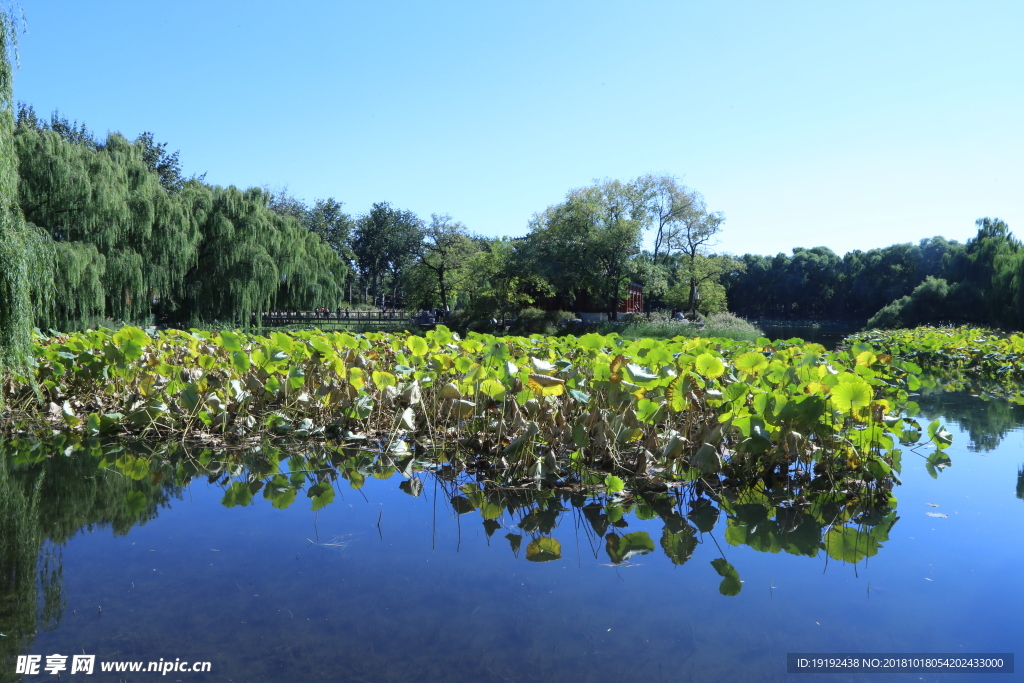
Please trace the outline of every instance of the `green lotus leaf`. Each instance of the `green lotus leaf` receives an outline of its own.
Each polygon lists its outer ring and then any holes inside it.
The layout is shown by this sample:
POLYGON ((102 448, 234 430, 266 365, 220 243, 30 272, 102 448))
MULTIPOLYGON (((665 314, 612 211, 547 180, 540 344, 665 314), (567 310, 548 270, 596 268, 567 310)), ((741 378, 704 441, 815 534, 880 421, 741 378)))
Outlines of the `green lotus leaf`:
POLYGON ((714 379, 724 374, 726 368, 720 359, 708 353, 702 353, 695 358, 695 368, 700 374, 709 379, 714 379))

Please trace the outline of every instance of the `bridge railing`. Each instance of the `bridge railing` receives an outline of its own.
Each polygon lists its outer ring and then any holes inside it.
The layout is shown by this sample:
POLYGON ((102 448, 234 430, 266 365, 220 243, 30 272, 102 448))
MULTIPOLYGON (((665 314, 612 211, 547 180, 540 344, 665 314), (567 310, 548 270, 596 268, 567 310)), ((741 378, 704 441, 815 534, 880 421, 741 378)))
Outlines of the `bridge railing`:
POLYGON ((273 327, 295 325, 329 325, 333 326, 349 324, 381 324, 395 322, 409 322, 412 317, 412 313, 402 310, 391 309, 383 310, 372 309, 348 310, 343 309, 325 312, 309 311, 271 311, 254 314, 254 324, 258 316, 264 327, 273 327))

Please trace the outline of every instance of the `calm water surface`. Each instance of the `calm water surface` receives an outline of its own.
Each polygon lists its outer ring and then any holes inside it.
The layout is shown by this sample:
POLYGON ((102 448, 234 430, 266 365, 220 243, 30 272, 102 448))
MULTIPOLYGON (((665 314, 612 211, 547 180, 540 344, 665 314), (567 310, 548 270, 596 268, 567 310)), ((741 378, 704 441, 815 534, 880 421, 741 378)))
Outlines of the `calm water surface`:
MULTIPOLYGON (((485 523, 479 512, 456 515, 440 480, 422 473, 423 491, 415 497, 398 488, 402 478, 368 479, 360 491, 339 480, 336 499, 316 513, 302 494, 288 509, 276 509, 260 495, 248 506, 224 507, 224 479, 195 481, 170 495, 149 521, 115 531, 109 523, 83 529, 63 545, 46 545, 44 552, 61 569, 62 603, 46 629, 20 640, 20 654, 89 653, 101 660, 210 660, 210 673, 95 673, 92 680, 269 681, 812 681, 871 680, 871 675, 786 674, 787 652, 1016 652, 1020 647, 1019 615, 1024 612, 1024 597, 1015 578, 1024 558, 1019 530, 1024 526, 1024 501, 1018 498, 1018 471, 1024 461, 1021 408, 956 392, 921 397, 923 412, 943 420, 955 436, 951 466, 932 479, 921 458, 906 452, 895 525, 877 555, 852 565, 827 558, 763 552, 725 542, 723 524, 696 536, 696 550, 682 565, 673 563, 659 544, 664 522, 629 515, 607 531, 621 535, 647 531, 655 551, 614 559, 583 512, 565 501, 558 511, 524 520, 521 510, 485 523), (739 596, 723 597, 712 561, 725 556, 744 581, 739 596), (540 535, 558 540, 562 557, 543 563, 528 561, 528 545, 540 535)), ((1007 680, 1013 675, 888 674, 885 681, 1007 680)), ((0 680, 19 680, 7 667, 0 680)), ((57 680, 43 673, 24 680, 57 680)))

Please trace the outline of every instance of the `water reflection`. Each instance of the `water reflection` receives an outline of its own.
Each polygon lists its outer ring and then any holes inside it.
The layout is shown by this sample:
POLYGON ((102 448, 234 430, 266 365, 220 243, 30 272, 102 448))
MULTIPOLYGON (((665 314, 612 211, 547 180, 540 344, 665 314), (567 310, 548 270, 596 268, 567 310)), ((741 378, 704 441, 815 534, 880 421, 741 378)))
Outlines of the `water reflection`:
MULTIPOLYGON (((223 679, 422 680, 625 680, 640 674, 652 680, 781 680, 785 676, 763 676, 778 655, 800 643, 836 651, 836 641, 820 641, 822 614, 860 612, 843 585, 854 572, 833 566, 821 577, 822 564, 855 563, 855 573, 871 562, 870 605, 870 624, 895 618, 885 611, 887 589, 903 605, 895 579, 884 580, 885 557, 918 557, 921 547, 909 548, 916 518, 928 520, 908 494, 902 523, 888 487, 852 481, 829 482, 812 470, 766 476, 747 486, 646 480, 613 495, 586 479, 554 488, 494 488, 482 472, 470 472, 438 452, 394 457, 342 446, 258 444, 245 448, 186 447, 181 444, 104 444, 88 441, 48 444, 15 441, 5 444, 0 494, 3 540, 0 628, 5 680, 13 680, 11 658, 22 652, 60 651, 60 643, 101 644, 109 650, 165 657, 167 642, 217 656, 223 679), (121 543, 115 571, 106 558, 92 570, 61 575, 61 545, 88 529, 108 529, 140 543, 121 543), (264 531, 285 520, 306 520, 288 528, 299 545, 289 546, 283 533, 264 531), (720 653, 731 647, 742 659, 747 675, 736 675, 740 659, 724 664, 720 653), (782 604, 768 592, 788 582, 792 591, 782 604), (211 507, 188 504, 193 495, 220 500, 211 507), (756 626, 778 618, 779 627, 763 637, 756 626), (325 651, 346 653, 341 673, 325 651), (169 536, 183 536, 188 547, 166 545, 169 536), (62 582, 72 585, 70 605, 62 582), (205 539, 210 525, 222 528, 205 539)), ((950 500, 934 498, 946 510, 953 512, 950 500)))
MULTIPOLYGON (((40 630, 55 631, 64 617, 62 546, 81 532, 107 527, 120 536, 156 517, 160 507, 166 507, 170 499, 181 494, 170 467, 131 455, 123 446, 73 445, 61 438, 52 442, 20 441, 6 443, 0 453, 0 633, 0 658, 11 663, 40 630)), ((0 671, 0 681, 13 680, 13 665, 0 671)))
POLYGON ((1024 423, 1024 388, 1017 384, 965 376, 961 373, 939 373, 922 378, 922 385, 915 400, 924 414, 953 423, 969 436, 968 451, 979 453, 994 451, 1010 433, 1020 430, 1024 423))
MULTIPOLYGON (((510 553, 531 563, 562 559, 562 541, 554 536, 558 528, 581 530, 596 559, 611 566, 628 566, 644 555, 659 555, 676 567, 688 563, 701 543, 747 546, 758 551, 816 557, 822 552, 834 560, 855 564, 878 552, 898 518, 888 485, 859 481, 833 482, 797 468, 791 477, 771 476, 748 486, 646 480, 637 489, 611 494, 582 482, 557 488, 491 488, 482 476, 435 459, 399 458, 349 447, 305 444, 291 449, 267 443, 241 449, 189 447, 181 444, 110 444, 62 439, 52 443, 13 440, 5 443, 0 461, 0 558, 2 602, 0 620, 6 636, 0 643, 5 661, 26 650, 38 629, 57 628, 64 614, 60 547, 82 531, 107 527, 119 536, 156 518, 192 482, 200 478, 222 489, 221 505, 228 508, 256 505, 285 509, 304 501, 315 512, 335 502, 340 490, 360 490, 369 479, 388 480, 404 494, 418 498, 427 488, 448 505, 461 539, 464 519, 477 519, 488 541, 502 529, 510 553), (651 521, 660 526, 660 533, 650 531, 651 521)), ((730 597, 742 591, 740 573, 720 552, 707 570, 721 577, 719 592, 730 597)), ((421 520, 412 517, 404 522, 416 526, 421 520)))

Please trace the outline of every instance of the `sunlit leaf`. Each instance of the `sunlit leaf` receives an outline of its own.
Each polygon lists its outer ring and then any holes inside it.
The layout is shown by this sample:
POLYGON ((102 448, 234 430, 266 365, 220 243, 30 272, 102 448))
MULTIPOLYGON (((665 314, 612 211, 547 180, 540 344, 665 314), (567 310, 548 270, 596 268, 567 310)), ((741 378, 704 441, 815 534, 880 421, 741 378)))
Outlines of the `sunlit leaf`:
POLYGON ((834 404, 840 411, 849 412, 868 406, 872 399, 872 391, 870 385, 862 381, 855 382, 841 382, 831 390, 831 398, 834 404))
POLYGON ((721 360, 714 356, 708 353, 701 353, 695 360, 695 369, 702 375, 710 379, 714 379, 721 376, 725 371, 725 367, 721 360))

